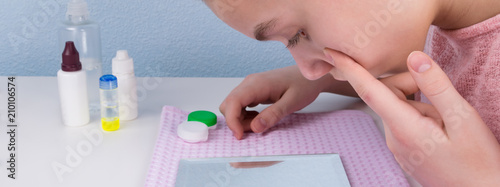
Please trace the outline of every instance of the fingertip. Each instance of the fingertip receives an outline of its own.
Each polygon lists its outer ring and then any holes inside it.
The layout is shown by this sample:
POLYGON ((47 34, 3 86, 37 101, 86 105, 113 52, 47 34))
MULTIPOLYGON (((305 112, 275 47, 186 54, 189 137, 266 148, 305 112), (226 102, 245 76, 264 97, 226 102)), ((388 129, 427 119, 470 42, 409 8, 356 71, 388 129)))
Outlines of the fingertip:
POLYGON ((226 118, 226 122, 228 127, 232 132, 234 137, 238 138, 236 139, 241 139, 244 130, 242 125, 238 119, 230 118, 226 118))
POLYGON ((424 53, 419 51, 414 51, 408 56, 408 60, 407 58, 409 69, 410 69, 417 73, 423 73, 430 69, 432 65, 431 59, 424 53))
POLYGON ((233 130, 234 129, 230 129, 233 135, 237 140, 241 140, 243 136, 243 132, 242 132, 237 129, 233 130))
POLYGON ((242 140, 243 136, 243 132, 240 133, 236 132, 237 133, 233 132, 233 136, 238 140, 242 140))
POLYGON ((325 48, 324 47, 323 52, 327 60, 328 61, 332 63, 333 65, 334 61, 331 53, 331 49, 327 48, 325 48))
POLYGON ((361 68, 365 71, 366 71, 364 68, 351 57, 343 52, 327 48, 326 47, 323 51, 326 57, 326 58, 333 67, 330 71, 334 77, 336 79, 342 81, 349 81, 349 77, 353 76, 352 74, 352 70, 361 68))

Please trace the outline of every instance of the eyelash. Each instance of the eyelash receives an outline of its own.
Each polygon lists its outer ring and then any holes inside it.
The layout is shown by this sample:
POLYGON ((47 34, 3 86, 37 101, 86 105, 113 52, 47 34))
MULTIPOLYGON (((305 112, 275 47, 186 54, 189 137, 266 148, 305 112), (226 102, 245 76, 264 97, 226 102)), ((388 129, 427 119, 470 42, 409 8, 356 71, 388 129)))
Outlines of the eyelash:
POLYGON ((288 43, 287 48, 292 48, 296 46, 300 40, 303 34, 306 38, 307 36, 303 30, 299 30, 296 35, 292 37, 292 38, 288 40, 288 43))

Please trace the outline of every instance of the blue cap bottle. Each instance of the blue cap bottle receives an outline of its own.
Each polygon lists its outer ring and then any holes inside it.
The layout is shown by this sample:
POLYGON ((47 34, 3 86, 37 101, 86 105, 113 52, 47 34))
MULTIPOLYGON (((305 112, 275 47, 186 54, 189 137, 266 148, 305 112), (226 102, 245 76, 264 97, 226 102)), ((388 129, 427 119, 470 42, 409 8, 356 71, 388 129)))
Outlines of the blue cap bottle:
POLYGON ((103 75, 99 80, 100 93, 101 105, 101 115, 102 129, 105 131, 114 131, 118 130, 120 126, 119 121, 119 104, 117 86, 118 88, 117 79, 114 75, 103 75))

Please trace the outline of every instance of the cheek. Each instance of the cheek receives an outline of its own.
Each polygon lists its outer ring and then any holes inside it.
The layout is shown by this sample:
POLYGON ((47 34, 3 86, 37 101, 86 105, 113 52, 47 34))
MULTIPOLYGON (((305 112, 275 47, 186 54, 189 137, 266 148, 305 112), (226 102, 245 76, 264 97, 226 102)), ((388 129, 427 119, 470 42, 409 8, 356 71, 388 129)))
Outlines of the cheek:
MULTIPOLYGON (((427 34, 428 25, 409 18, 404 14, 392 15, 381 14, 388 11, 386 1, 357 1, 338 0, 334 1, 329 1, 328 7, 322 4, 313 8, 318 11, 314 14, 305 14, 307 19, 307 29, 313 39, 316 46, 323 48, 329 48, 333 50, 339 51, 349 56, 364 67, 373 75, 377 77, 386 73, 398 73, 406 70, 406 57, 413 51, 418 50, 422 50, 424 45, 427 34), (386 19, 381 20, 385 16, 386 19)), ((331 73, 337 78, 341 80, 341 76, 333 70, 331 73)))
POLYGON ((341 52, 349 56, 353 57, 354 52, 353 47, 352 40, 353 36, 351 32, 346 32, 347 29, 339 29, 332 26, 334 24, 318 24, 320 25, 324 25, 324 27, 311 29, 310 35, 313 43, 316 47, 322 51, 326 48, 341 52))
POLYGON ((352 56, 355 60, 372 74, 376 77, 388 73, 398 73, 406 68, 406 59, 407 55, 412 51, 404 48, 407 46, 395 45, 391 45, 386 42, 382 42, 377 45, 370 46, 363 50, 363 52, 352 56))
MULTIPOLYGON (((395 42, 394 38, 402 39, 395 34, 380 34, 379 37, 373 38, 366 38, 366 41, 361 38, 361 34, 354 32, 344 32, 347 31, 354 31, 350 29, 344 29, 344 31, 334 32, 327 32, 317 31, 311 34, 314 39, 314 44, 323 49, 328 48, 341 52, 349 56, 365 68, 375 76, 378 76, 388 72, 391 72, 403 58, 403 64, 405 58, 404 53, 400 54, 402 51, 406 52, 411 50, 405 50, 406 46, 400 44, 395 42)), ((341 78, 339 74, 334 72, 333 76, 341 78)))

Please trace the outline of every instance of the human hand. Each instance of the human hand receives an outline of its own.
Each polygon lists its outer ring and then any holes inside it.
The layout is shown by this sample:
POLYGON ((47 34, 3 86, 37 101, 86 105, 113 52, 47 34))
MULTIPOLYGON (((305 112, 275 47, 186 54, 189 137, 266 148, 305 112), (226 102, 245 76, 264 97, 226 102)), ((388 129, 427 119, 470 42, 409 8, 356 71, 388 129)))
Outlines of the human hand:
POLYGON ((331 76, 312 81, 305 79, 301 74, 297 66, 292 66, 261 73, 253 74, 246 77, 226 98, 222 103, 219 108, 221 112, 225 117, 229 128, 233 131, 233 135, 238 139, 243 139, 243 132, 251 130, 257 133, 263 132, 272 127, 287 115, 303 108, 315 100, 321 91, 326 87, 324 79, 332 79, 331 76), (262 111, 260 114, 255 111, 247 111, 245 107, 252 107, 261 104, 269 104, 274 103, 262 111))
POLYGON ((403 169, 425 186, 500 186, 500 145, 474 108, 458 93, 446 75, 433 60, 422 52, 413 52, 408 58, 407 64, 409 73, 397 77, 402 81, 389 80, 390 84, 407 83, 403 85, 392 85, 388 87, 368 73, 365 69, 344 54, 325 48, 325 55, 331 57, 331 61, 335 66, 332 73, 336 76, 347 80, 353 87, 361 98, 383 119, 387 145, 403 169), (407 94, 419 90, 431 101, 432 105, 414 101, 406 100, 403 94, 407 94))

